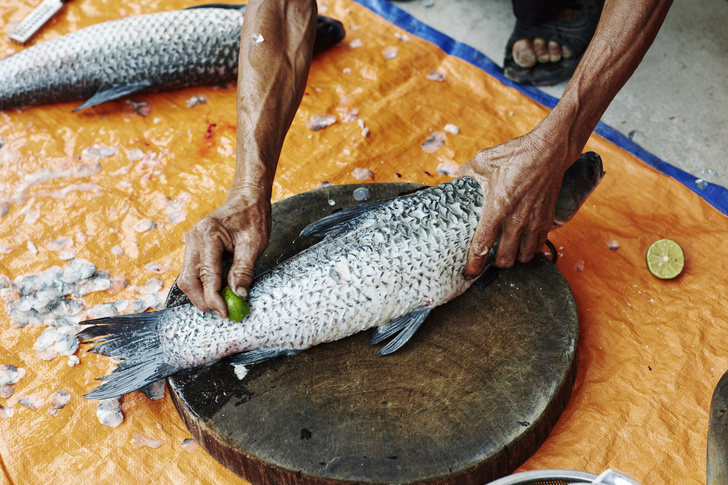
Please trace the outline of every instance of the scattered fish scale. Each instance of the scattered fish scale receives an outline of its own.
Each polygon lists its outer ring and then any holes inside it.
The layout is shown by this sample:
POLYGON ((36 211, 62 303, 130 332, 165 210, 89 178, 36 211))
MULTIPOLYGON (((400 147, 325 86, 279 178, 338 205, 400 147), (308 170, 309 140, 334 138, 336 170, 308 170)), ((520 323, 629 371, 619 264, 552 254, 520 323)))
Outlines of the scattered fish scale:
POLYGON ((441 72, 437 71, 434 71, 427 74, 426 78, 429 80, 439 82, 443 82, 446 78, 445 74, 441 72))
POLYGON ((0 405, 0 418, 4 419, 8 419, 12 417, 13 416, 15 411, 13 407, 12 406, 8 407, 3 407, 5 406, 0 405))
POLYGON ((305 124, 308 129, 314 131, 318 131, 336 123, 337 119, 335 115, 323 114, 325 115, 313 115, 305 124))
POLYGON ((188 439, 183 440, 180 446, 187 452, 191 452, 197 449, 198 445, 197 441, 196 440, 191 438, 186 438, 188 439))
POLYGON ((41 406, 44 402, 43 398, 37 395, 29 394, 30 395, 19 396, 17 399, 18 404, 22 405, 28 409, 34 410, 41 406))
POLYGON ((101 400, 97 407, 97 417, 100 423, 110 427, 115 428, 123 422, 124 418, 121 408, 120 400, 116 398, 101 400))
POLYGON ((15 366, 8 364, 2 364, 0 367, 0 386, 3 386, 11 384, 15 384, 24 376, 26 371, 22 368, 16 368, 15 366))
POLYGON ((165 380, 159 380, 148 385, 143 388, 143 391, 147 398, 151 400, 158 400, 163 398, 165 394, 165 380))
POLYGON ((359 180, 374 179, 375 175, 371 170, 365 168, 357 167, 352 171, 352 175, 359 180))
POLYGON ((13 394, 15 390, 15 385, 11 384, 8 384, 0 386, 0 398, 6 398, 4 399, 10 398, 13 394))
POLYGON ((57 410, 59 409, 63 409, 68 402, 69 402, 71 397, 70 393, 64 390, 58 390, 51 395, 49 399, 49 403, 53 408, 57 410))
POLYGON ((446 135, 442 132, 435 132, 430 135, 426 141, 422 143, 422 149, 427 153, 433 153, 440 149, 444 144, 446 139, 446 135))
POLYGON ((144 435, 140 433, 135 433, 132 438, 131 441, 134 446, 138 448, 144 447, 148 447, 153 449, 157 449, 167 442, 164 440, 155 440, 144 435))

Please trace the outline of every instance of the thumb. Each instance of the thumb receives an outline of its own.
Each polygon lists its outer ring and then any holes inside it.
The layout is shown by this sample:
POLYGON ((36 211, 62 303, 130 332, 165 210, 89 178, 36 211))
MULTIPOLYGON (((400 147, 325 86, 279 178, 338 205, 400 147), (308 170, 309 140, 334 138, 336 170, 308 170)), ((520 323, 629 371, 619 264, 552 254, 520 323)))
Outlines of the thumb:
POLYGON ((484 217, 481 217, 471 243, 466 264, 462 275, 467 279, 476 278, 481 274, 493 251, 499 231, 498 227, 493 225, 491 221, 487 221, 484 217))

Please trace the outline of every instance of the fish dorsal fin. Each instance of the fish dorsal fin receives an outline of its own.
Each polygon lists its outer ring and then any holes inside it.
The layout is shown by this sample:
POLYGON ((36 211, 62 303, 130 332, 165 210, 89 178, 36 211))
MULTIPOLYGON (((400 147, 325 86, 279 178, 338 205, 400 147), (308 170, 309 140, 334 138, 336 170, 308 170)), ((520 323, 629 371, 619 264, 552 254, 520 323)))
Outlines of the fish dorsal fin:
POLYGON ((77 111, 91 107, 102 103, 120 98, 143 90, 151 87, 154 83, 150 80, 145 80, 140 82, 129 84, 111 86, 107 85, 102 85, 96 93, 73 111, 77 111))
POLYGON ((399 349, 413 336, 430 313, 432 309, 431 307, 421 307, 409 313, 392 320, 382 327, 375 328, 369 344, 372 345, 382 342, 391 336, 397 333, 397 336, 375 354, 379 356, 391 354, 399 349))
POLYGON ((347 227, 348 223, 365 214, 388 202, 393 199, 383 199, 372 201, 345 208, 322 218, 317 221, 310 224, 303 229, 299 236, 312 237, 323 237, 333 234, 337 234, 347 229, 350 229, 353 225, 347 227))
POLYGON ((247 5, 225 4, 206 4, 202 5, 198 5, 185 8, 184 10, 198 9, 205 8, 218 8, 234 10, 238 10, 245 11, 247 5))
POLYGON ((230 359, 233 364, 244 365, 249 365, 261 363, 275 358, 281 356, 293 356, 300 352, 300 351, 288 349, 257 349, 238 354, 231 357, 230 359))

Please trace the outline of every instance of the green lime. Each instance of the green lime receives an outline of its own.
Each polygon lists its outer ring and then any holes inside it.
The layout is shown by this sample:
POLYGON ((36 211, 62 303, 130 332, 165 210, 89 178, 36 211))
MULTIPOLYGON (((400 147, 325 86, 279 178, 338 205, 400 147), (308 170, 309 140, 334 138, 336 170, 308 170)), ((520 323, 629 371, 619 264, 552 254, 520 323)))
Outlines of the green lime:
POLYGON ((238 322, 250 313, 250 309, 248 303, 243 299, 236 295, 229 286, 226 286, 221 293, 226 303, 229 319, 238 322))
POLYGON ((683 270, 685 263, 685 258, 684 253, 679 244, 670 239, 660 239, 652 244, 648 249, 646 255, 646 263, 649 270, 652 274, 661 279, 671 279, 677 277, 683 270))

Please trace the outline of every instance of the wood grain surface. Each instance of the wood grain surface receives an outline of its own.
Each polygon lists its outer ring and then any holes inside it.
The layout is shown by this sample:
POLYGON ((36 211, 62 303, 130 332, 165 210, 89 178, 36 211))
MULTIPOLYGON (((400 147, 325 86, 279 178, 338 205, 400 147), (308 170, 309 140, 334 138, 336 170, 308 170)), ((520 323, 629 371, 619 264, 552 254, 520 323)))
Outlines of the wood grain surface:
MULTIPOLYGON (((565 279, 542 254, 530 263, 501 271, 493 283, 482 291, 476 286, 452 302, 435 309, 412 340, 392 356, 375 357, 378 346, 368 346, 368 332, 315 347, 296 356, 280 358, 250 367, 247 375, 240 381, 228 361, 181 373, 169 379, 172 398, 189 431, 210 454, 227 467, 254 484, 423 483, 450 484, 483 484, 512 472, 538 449, 565 407, 575 378, 578 325, 575 302, 565 279)), ((274 204, 272 241, 256 270, 264 271, 316 241, 296 236, 305 225, 333 211, 356 203, 352 193, 359 185, 325 187, 274 204)), ((367 184, 373 199, 392 197, 419 188, 411 184, 367 184)), ((188 302, 174 285, 166 306, 173 306, 188 302)))

